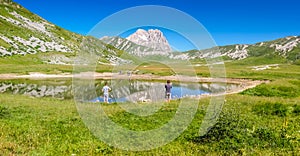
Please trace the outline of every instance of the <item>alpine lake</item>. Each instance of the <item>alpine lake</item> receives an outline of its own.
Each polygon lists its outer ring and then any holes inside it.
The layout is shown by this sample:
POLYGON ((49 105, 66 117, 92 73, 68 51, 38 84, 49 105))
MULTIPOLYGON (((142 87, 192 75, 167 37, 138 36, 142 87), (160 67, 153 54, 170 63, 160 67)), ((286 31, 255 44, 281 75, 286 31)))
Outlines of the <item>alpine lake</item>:
MULTIPOLYGON (((103 97, 102 88, 105 82, 108 82, 108 84, 111 89, 109 96, 109 102, 124 102, 128 101, 133 102, 148 102, 154 99, 164 99, 165 93, 165 82, 157 80, 148 81, 144 80, 110 80, 98 79, 93 81, 95 85, 93 90, 96 96, 87 99, 91 102, 103 102, 103 97)), ((47 79, 16 79, 0 80, 0 93, 17 94, 24 95, 36 98, 50 97, 58 99, 72 99, 74 98, 72 86, 73 86, 72 79, 68 78, 49 78, 47 79)), ((208 95, 213 93, 222 92, 229 90, 235 90, 241 87, 241 84, 227 84, 203 83, 195 83, 186 82, 182 83, 178 82, 172 82, 171 99, 178 99, 188 97, 193 98, 197 98, 203 95, 208 95)))

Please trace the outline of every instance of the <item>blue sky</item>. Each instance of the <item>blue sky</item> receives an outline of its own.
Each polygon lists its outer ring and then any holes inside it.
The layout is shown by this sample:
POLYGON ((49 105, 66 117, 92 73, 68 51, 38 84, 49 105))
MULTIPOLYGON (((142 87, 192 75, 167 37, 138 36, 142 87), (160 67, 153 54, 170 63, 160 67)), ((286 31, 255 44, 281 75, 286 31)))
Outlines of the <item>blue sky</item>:
MULTIPOLYGON (((300 0, 294 0, 235 0, 84 0, 13 0, 29 10, 51 22, 73 32, 85 35, 99 22, 106 17, 121 10, 131 7, 143 5, 161 5, 175 8, 187 13, 202 23, 215 40, 218 45, 226 45, 240 43, 247 43, 249 44, 294 35, 300 35, 300 0)), ((180 45, 177 49, 184 50, 188 48, 180 45)))

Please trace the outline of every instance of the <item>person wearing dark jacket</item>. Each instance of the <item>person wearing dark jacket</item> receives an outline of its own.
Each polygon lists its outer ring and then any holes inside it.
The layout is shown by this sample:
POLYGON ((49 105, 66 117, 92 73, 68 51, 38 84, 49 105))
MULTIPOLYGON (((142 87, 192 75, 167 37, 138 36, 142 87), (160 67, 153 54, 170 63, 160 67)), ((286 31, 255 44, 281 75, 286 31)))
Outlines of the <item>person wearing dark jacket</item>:
POLYGON ((165 97, 167 102, 170 102, 171 98, 171 93, 172 85, 170 81, 171 80, 167 80, 167 84, 165 86, 166 91, 165 92, 165 97))

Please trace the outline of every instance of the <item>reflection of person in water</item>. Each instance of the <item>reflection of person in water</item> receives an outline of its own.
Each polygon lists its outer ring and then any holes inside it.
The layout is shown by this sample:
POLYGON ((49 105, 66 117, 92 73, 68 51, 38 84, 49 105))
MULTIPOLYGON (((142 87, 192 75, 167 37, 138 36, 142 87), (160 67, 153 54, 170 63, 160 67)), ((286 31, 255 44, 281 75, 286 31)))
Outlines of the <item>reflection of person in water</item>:
POLYGON ((165 93, 166 101, 169 102, 170 102, 171 98, 171 91, 172 85, 170 81, 171 80, 167 80, 167 84, 165 86, 166 92, 165 93))
POLYGON ((107 84, 107 82, 105 82, 105 84, 103 88, 102 89, 103 94, 104 102, 109 103, 108 100, 109 96, 109 92, 111 89, 107 84))
POLYGON ((128 78, 130 82, 131 78, 131 71, 127 71, 127 76, 130 78, 128 78))

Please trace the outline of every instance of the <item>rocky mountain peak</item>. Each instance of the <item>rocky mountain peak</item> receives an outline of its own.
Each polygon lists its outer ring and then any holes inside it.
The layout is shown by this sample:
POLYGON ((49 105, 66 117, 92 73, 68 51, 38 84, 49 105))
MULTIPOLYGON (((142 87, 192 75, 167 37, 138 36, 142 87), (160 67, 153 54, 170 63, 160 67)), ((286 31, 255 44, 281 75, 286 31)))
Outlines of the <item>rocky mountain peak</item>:
POLYGON ((150 29, 147 31, 143 29, 138 29, 136 32, 126 38, 127 39, 139 45, 140 45, 151 48, 155 51, 167 52, 171 52, 172 50, 166 38, 160 30, 156 29, 150 29))

